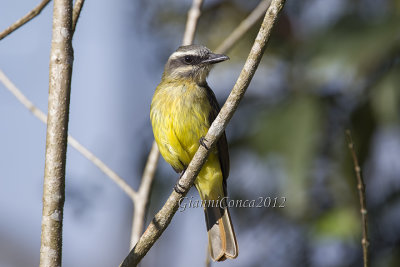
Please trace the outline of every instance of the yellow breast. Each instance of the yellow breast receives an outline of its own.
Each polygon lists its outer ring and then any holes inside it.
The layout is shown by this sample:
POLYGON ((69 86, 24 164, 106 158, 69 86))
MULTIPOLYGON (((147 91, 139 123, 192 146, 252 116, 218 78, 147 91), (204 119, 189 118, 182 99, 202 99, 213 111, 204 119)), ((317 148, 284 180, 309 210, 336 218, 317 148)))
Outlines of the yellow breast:
POLYGON ((210 113, 211 107, 210 103, 207 97, 206 89, 193 82, 187 81, 167 81, 163 80, 158 86, 153 97, 150 113, 151 120, 155 139, 159 147, 160 152, 166 161, 173 166, 176 171, 182 171, 190 162, 199 145, 199 139, 205 136, 210 126, 208 117, 210 113))

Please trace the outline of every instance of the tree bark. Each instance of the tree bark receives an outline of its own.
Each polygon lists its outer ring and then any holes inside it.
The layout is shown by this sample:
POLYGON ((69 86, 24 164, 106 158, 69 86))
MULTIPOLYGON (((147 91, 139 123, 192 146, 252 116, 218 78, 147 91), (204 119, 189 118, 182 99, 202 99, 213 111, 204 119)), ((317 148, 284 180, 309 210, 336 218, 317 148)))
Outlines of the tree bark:
POLYGON ((52 38, 50 58, 49 89, 46 142, 45 165, 43 193, 43 202, 42 225, 40 256, 40 267, 51 267, 61 266, 62 258, 62 232, 63 210, 65 195, 65 172, 68 129, 71 78, 73 61, 72 36, 72 0, 55 0, 53 8, 53 19, 52 38))

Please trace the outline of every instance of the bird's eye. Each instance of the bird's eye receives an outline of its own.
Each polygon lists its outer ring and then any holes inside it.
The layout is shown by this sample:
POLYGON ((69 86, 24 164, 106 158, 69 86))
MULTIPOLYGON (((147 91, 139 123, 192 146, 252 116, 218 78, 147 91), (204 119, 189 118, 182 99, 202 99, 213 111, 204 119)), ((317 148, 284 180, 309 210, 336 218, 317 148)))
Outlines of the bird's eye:
POLYGON ((189 63, 188 64, 192 63, 194 59, 193 56, 185 56, 184 59, 185 63, 189 63))

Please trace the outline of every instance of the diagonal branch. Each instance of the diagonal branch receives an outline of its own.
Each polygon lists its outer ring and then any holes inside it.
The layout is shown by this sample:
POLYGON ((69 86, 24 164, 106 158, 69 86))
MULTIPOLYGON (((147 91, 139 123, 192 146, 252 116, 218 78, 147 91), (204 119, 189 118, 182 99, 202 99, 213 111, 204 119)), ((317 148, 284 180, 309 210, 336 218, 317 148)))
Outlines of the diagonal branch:
POLYGON ((33 104, 21 91, 17 88, 5 74, 1 69, 0 71, 0 80, 6 88, 8 90, 16 97, 18 101, 26 107, 29 111, 33 113, 34 116, 44 123, 47 124, 47 115, 33 104))
POLYGON ((354 147, 354 143, 351 134, 351 130, 346 130, 346 136, 348 144, 349 149, 353 160, 354 168, 357 180, 357 187, 359 196, 360 206, 361 207, 360 211, 362 219, 362 239, 363 257, 364 267, 369 267, 369 261, 368 248, 369 244, 368 235, 367 212, 366 201, 365 190, 365 186, 361 172, 361 169, 359 165, 357 156, 354 147))
POLYGON ((2 32, 0 34, 0 40, 1 40, 31 20, 39 14, 46 6, 50 1, 51 0, 43 0, 42 2, 27 14, 25 16, 18 20, 7 28, 2 32))
POLYGON ((79 19, 82 8, 85 1, 86 0, 76 0, 74 4, 72 16, 72 31, 74 34, 78 20, 79 19))
MULTIPOLYGON (((117 174, 103 162, 98 158, 90 151, 78 142, 75 138, 68 134, 68 143, 90 161, 104 173, 112 180, 133 200, 136 196, 136 192, 117 174)), ((32 112, 34 116, 47 125, 47 115, 33 104, 10 80, 0 69, 0 80, 4 85, 19 101, 22 104, 30 111, 32 112)))
MULTIPOLYGON (((68 135, 68 143, 75 149, 90 161, 97 167, 113 181, 133 200, 136 198, 136 193, 131 186, 126 183, 122 178, 89 150, 77 141, 72 135, 68 135)), ((47 125, 47 115, 33 104, 12 82, 0 69, 0 80, 9 91, 16 97, 19 102, 25 106, 28 110, 32 112, 34 116, 47 125)), ((76 0, 73 10, 73 25, 76 25, 81 10, 83 5, 84 0, 76 0)))
POLYGON ((215 50, 216 53, 225 53, 230 50, 237 41, 240 40, 257 21, 262 18, 265 13, 270 5, 271 0, 262 0, 259 4, 234 30, 215 50))
MULTIPOLYGON (((222 134, 234 113, 248 86, 257 68, 262 57, 271 33, 271 31, 277 20, 278 15, 283 7, 285 0, 273 0, 270 7, 266 13, 262 24, 249 55, 237 81, 232 91, 223 107, 211 126, 205 138, 207 147, 212 148, 222 134)), ((210 152, 202 146, 199 147, 191 162, 180 180, 180 184, 186 189, 181 195, 173 191, 162 208, 155 216, 145 232, 141 237, 136 245, 125 259, 120 266, 136 266, 154 244, 168 226, 172 219, 178 208, 180 199, 185 196, 190 188, 193 184, 196 177, 210 152)))
POLYGON ((90 151, 81 144, 73 137, 70 135, 68 135, 68 143, 85 157, 97 167, 107 176, 120 187, 121 190, 133 201, 137 198, 137 194, 133 188, 122 178, 114 171, 110 168, 90 151))

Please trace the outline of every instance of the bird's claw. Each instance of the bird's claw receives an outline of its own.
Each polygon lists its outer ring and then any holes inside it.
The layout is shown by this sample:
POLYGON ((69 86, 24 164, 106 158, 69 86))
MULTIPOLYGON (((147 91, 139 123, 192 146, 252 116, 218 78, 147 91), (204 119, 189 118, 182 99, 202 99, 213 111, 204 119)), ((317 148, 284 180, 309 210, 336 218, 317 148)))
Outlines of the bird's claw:
POLYGON ((179 194, 183 194, 185 191, 186 190, 184 186, 183 188, 182 184, 181 186, 179 182, 180 179, 178 179, 178 180, 174 187, 175 192, 179 194))
POLYGON ((206 149, 208 150, 209 149, 207 145, 204 143, 208 141, 204 138, 206 137, 201 137, 199 140, 200 145, 201 145, 206 149))

